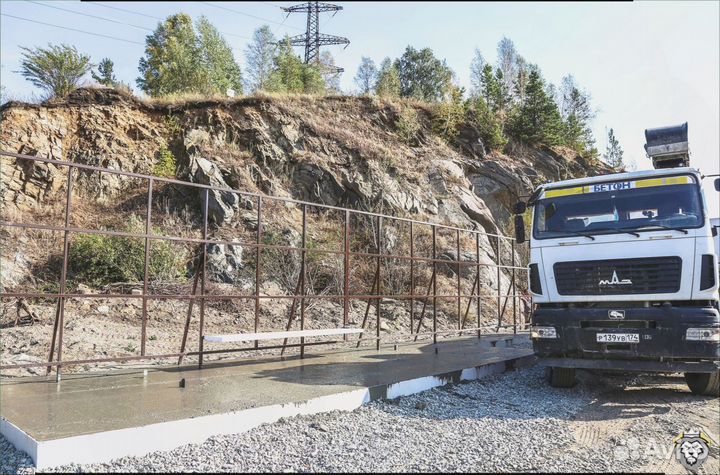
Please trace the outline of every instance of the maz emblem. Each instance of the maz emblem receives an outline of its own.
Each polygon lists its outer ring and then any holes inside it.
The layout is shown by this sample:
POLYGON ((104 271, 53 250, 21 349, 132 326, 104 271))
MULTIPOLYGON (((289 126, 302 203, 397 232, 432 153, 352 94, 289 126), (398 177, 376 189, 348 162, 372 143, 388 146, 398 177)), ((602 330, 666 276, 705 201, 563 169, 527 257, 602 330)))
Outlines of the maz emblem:
POLYGON ((626 279, 620 280, 617 275, 616 271, 613 271, 612 277, 611 280, 600 280, 598 283, 599 286, 620 285, 632 285, 632 281, 630 279, 626 279))

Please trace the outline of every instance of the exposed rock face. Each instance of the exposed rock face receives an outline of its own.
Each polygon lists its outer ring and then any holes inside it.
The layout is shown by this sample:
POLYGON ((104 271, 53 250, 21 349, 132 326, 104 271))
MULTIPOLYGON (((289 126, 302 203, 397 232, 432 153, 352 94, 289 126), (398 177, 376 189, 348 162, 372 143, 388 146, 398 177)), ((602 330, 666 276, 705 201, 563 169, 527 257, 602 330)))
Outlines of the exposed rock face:
MULTIPOLYGON (((208 196, 208 216, 211 221, 217 224, 229 223, 239 209, 240 205, 240 196, 236 193, 214 190, 204 191, 206 190, 197 190, 201 198, 201 203, 205 206, 205 197, 208 196)), ((218 167, 207 159, 200 157, 191 158, 189 177, 191 181, 205 185, 209 185, 222 188, 230 188, 225 181, 218 167)))
POLYGON ((215 281, 226 283, 236 283, 240 276, 239 272, 243 267, 243 249, 241 245, 217 244, 208 244, 207 265, 208 272, 215 281))
MULTIPOLYGON (((2 109, 1 150, 148 174, 152 174, 158 152, 166 146, 177 159, 179 179, 222 187, 405 216, 498 234, 507 233, 512 205, 540 182, 605 172, 601 167, 592 167, 567 150, 551 148, 518 149, 508 156, 485 150, 474 127, 463 127, 456 144, 449 144, 432 133, 427 109, 417 108, 423 126, 419 143, 412 147, 400 142, 394 125, 402 107, 415 107, 367 98, 252 98, 167 105, 148 104, 109 89, 79 89, 64 102, 44 105, 6 104, 2 109)), ((0 169, 2 206, 35 213, 38 204, 62 197, 68 169, 51 164, 32 164, 3 157, 0 169)), ((210 191, 208 206, 213 229, 252 229, 257 226, 253 200, 230 192, 210 191)), ((82 172, 76 178, 77 198, 135 209, 125 196, 139 187, 139 181, 123 180, 112 175, 82 172)), ((212 260, 221 281, 232 282, 235 269, 242 267, 242 249, 212 249, 212 260)), ((167 200, 202 208, 203 191, 198 196, 168 195, 167 200)), ((492 237, 482 236, 480 245, 493 263, 499 250, 492 237)), ((291 211, 280 207, 263 218, 278 223, 289 222, 291 211)), ((398 238, 386 230, 384 247, 393 247, 398 238)), ((509 263, 509 250, 500 249, 501 259, 509 263)), ((446 257, 457 259, 451 252, 446 257)))

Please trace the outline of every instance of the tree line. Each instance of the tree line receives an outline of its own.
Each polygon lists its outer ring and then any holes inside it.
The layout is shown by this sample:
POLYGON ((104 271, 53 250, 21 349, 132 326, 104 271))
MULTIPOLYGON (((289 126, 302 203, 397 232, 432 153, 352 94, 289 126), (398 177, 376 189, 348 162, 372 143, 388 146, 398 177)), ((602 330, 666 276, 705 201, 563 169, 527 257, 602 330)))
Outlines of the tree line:
MULTIPOLYGON (((384 58, 378 66, 371 58, 363 57, 354 78, 358 94, 391 99, 409 99, 434 104, 436 113, 434 125, 438 133, 452 141, 464 123, 477 127, 486 151, 503 150, 508 143, 563 145, 590 159, 599 157, 590 125, 595 115, 589 93, 580 87, 572 75, 565 76, 558 87, 544 79, 538 66, 527 61, 518 53, 512 40, 503 37, 497 45, 497 60, 493 65, 476 49, 470 67, 470 92, 458 86, 455 74, 444 59, 437 58, 431 48, 417 49, 409 45, 398 59, 384 58)), ((139 61, 137 87, 150 97, 190 94, 233 96, 263 92, 316 94, 341 93, 337 74, 327 74, 335 64, 330 52, 324 51, 318 64, 305 64, 294 51, 288 37, 277 39, 266 24, 256 30, 245 50, 245 70, 241 71, 230 46, 217 29, 203 15, 194 22, 189 15, 180 13, 159 22, 153 33, 146 37, 144 55, 139 61)), ((130 86, 115 79, 113 60, 105 57, 96 65, 74 47, 63 44, 23 49, 20 73, 50 96, 65 96, 75 88, 88 73, 100 84, 130 91, 130 86)), ((609 133, 608 148, 603 158, 613 166, 622 167, 622 151, 611 129, 609 133)))

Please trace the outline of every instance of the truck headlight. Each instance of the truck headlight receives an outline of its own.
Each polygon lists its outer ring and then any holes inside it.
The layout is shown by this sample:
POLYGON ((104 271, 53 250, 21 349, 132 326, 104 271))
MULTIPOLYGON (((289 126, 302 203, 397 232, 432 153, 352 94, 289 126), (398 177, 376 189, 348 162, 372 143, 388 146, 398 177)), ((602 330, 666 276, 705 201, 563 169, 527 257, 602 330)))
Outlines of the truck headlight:
POLYGON ((703 341, 720 342, 720 328, 688 328, 686 332, 686 340, 691 341, 703 341))
POLYGON ((531 337, 534 339, 552 339, 557 338, 556 328, 552 327, 540 326, 536 326, 531 329, 531 337))

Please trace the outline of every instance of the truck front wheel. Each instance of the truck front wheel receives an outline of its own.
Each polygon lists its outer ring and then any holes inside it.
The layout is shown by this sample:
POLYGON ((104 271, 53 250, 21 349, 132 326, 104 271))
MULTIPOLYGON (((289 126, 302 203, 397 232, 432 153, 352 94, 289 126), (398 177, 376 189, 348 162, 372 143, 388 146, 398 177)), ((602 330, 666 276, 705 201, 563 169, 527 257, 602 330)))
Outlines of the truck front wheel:
POLYGON ((693 394, 711 396, 720 396, 720 371, 716 371, 713 373, 683 373, 687 384, 693 394))
POLYGON ((558 388, 569 388, 574 386, 576 381, 575 378, 575 368, 552 367, 550 371, 550 386, 558 388))

